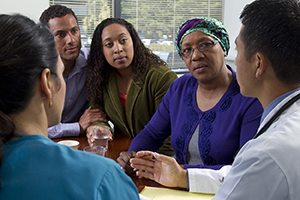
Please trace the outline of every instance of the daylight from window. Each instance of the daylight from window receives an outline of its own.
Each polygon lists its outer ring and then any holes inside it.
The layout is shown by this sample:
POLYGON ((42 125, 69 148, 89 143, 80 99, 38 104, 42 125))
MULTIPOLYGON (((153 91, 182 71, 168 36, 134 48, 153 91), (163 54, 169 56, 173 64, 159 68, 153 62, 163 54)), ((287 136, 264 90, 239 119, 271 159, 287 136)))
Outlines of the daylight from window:
POLYGON ((192 17, 206 16, 213 17, 223 22, 223 14, 224 0, 139 0, 68 0, 49 0, 50 5, 57 4, 61 4, 71 8, 75 13, 78 18, 79 25, 81 29, 82 43, 83 47, 89 47, 92 39, 93 32, 97 25, 103 20, 109 17, 120 17, 125 19, 129 22, 133 24, 145 46, 151 49, 156 54, 166 61, 169 67, 173 69, 176 73, 186 72, 187 68, 182 60, 179 56, 174 45, 174 39, 178 28, 180 24, 192 17))

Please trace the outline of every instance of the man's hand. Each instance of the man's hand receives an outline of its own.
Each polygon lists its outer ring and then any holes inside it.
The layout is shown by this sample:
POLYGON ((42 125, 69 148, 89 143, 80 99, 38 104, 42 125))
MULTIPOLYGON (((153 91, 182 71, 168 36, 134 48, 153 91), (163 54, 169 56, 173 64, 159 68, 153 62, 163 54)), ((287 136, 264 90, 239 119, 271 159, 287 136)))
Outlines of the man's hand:
POLYGON ((136 170, 136 175, 142 177, 148 178, 153 180, 163 185, 170 187, 174 187, 187 188, 187 170, 183 169, 177 162, 174 158, 160 154, 149 151, 141 151, 136 153, 136 157, 149 156, 154 156, 156 159, 151 159, 133 158, 130 160, 132 169, 133 167, 135 172, 136 170))
POLYGON ((80 127, 80 134, 84 134, 89 126, 94 123, 98 121, 107 121, 106 116, 106 114, 102 111, 98 109, 92 109, 91 106, 89 108, 85 110, 84 114, 80 117, 79 123, 80 127))

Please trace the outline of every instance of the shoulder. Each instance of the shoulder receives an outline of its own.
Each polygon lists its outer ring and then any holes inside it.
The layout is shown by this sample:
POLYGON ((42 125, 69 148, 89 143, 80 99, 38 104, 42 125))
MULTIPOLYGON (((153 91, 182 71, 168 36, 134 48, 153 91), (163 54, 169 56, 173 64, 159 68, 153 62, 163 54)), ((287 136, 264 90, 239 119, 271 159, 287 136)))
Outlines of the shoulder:
POLYGON ((80 51, 79 56, 83 56, 87 61, 88 57, 88 56, 90 52, 90 49, 88 48, 81 48, 80 51))
POLYGON ((299 133, 300 129, 300 125, 298 121, 300 114, 296 115, 291 115, 284 115, 281 117, 268 128, 267 131, 257 138, 249 141, 245 145, 241 150, 240 155, 243 158, 262 158, 261 162, 267 162, 267 160, 271 160, 277 165, 284 171, 288 170, 289 171, 294 171, 297 169, 290 165, 291 162, 295 166, 300 166, 300 160, 298 154, 300 150, 300 145, 298 141, 300 140, 300 135, 294 133, 299 133))
POLYGON ((160 87, 164 85, 168 85, 169 86, 172 82, 178 78, 176 73, 171 70, 166 66, 164 65, 162 65, 158 67, 151 67, 147 72, 145 76, 144 83, 144 84, 148 85, 150 84, 155 87, 160 87))
POLYGON ((178 100, 183 98, 185 102, 188 101, 188 102, 192 101, 193 97, 192 97, 196 87, 197 87, 198 83, 197 79, 196 79, 189 73, 188 73, 181 76, 176 80, 171 83, 166 95, 170 98, 168 99, 173 99, 174 101, 178 101, 178 100))
MULTIPOLYGON (((288 147, 291 143, 291 139, 287 139, 290 141, 284 141, 279 138, 275 136, 275 137, 266 133, 266 134, 259 137, 255 139, 249 140, 242 148, 238 154, 235 159, 232 167, 233 173, 237 173, 237 170, 245 176, 249 176, 249 174, 256 174, 257 177, 262 177, 270 179, 275 176, 277 177, 280 176, 286 178, 287 174, 291 171, 298 171, 289 163, 293 162, 293 165, 298 166, 300 164, 299 160, 294 152, 299 152, 300 149, 298 144, 298 149, 292 149, 288 147)), ((272 134, 276 134, 274 131, 272 134)))
POLYGON ((198 82, 196 81, 198 80, 191 75, 193 74, 187 73, 181 76, 176 80, 172 83, 170 87, 175 88, 184 88, 182 87, 189 89, 193 89, 198 82))
MULTIPOLYGON (((26 136, 11 142, 5 148, 7 152, 4 167, 13 169, 9 167, 14 165, 14 169, 22 168, 22 170, 14 170, 13 172, 15 177, 26 176, 30 177, 33 179, 49 180, 50 179, 56 180, 56 184, 49 185, 49 183, 44 181, 39 182, 36 186, 38 188, 44 188, 45 186, 50 190, 57 190, 64 183, 65 191, 74 191, 74 188, 78 190, 79 198, 81 198, 82 191, 86 191, 88 197, 96 195, 96 194, 104 197, 108 196, 111 200, 113 195, 121 195, 127 192, 127 195, 136 196, 137 194, 136 188, 129 178, 115 161, 111 159, 72 149, 69 147, 55 143, 47 137, 39 135, 34 135, 32 136, 26 136), (79 183, 84 183, 82 187, 77 188, 79 183)), ((36 184, 36 181, 32 185, 36 184)))
MULTIPOLYGON (((267 149, 270 145, 261 140, 254 139, 247 142, 243 147, 236 157, 228 174, 225 178, 225 180, 221 187, 218 191, 215 196, 216 199, 229 199, 234 196, 238 199, 243 199, 243 197, 252 195, 253 199, 272 199, 275 195, 279 199, 286 199, 286 197, 289 185, 295 188, 294 184, 298 185, 299 184, 292 180, 299 180, 299 178, 292 178, 296 173, 289 173, 295 170, 287 166, 299 166, 294 163, 291 165, 289 161, 286 166, 282 165, 283 160, 279 162, 271 155, 267 149), (266 185, 271 186, 266 190, 266 185), (243 191, 243 188, 247 188, 248 189, 243 191), (278 188, 282 188, 279 191, 278 188)), ((278 146, 275 148, 279 149, 282 147, 278 146)))
POLYGON ((72 148, 49 141, 46 143, 47 147, 47 151, 45 156, 50 156, 55 155, 56 165, 58 167, 61 169, 69 170, 69 173, 75 173, 79 168, 83 172, 81 176, 87 176, 85 177, 91 176, 87 179, 93 179, 96 183, 104 179, 108 173, 110 177, 113 174, 118 174, 120 175, 123 171, 117 163, 113 160, 108 158, 77 150, 72 149, 72 148), (88 173, 91 172, 92 174, 88 173), (76 166, 76 168, 73 167, 76 166))
POLYGON ((38 161, 45 160, 41 165, 53 165, 60 166, 60 168, 65 168, 72 167, 68 170, 73 170, 73 165, 76 166, 80 165, 83 168, 90 168, 86 166, 91 166, 92 163, 96 164, 101 167, 107 167, 114 164, 113 160, 108 159, 88 153, 81 151, 72 149, 72 148, 54 142, 50 139, 45 136, 39 135, 29 135, 13 141, 7 143, 9 149, 14 155, 18 155, 17 152, 22 151, 25 158, 27 156, 38 161), (57 160, 53 163, 53 159, 57 160))
MULTIPOLYGON (((80 163, 91 163, 87 165, 94 163, 100 166, 107 166, 114 165, 114 161, 113 160, 102 157, 92 154, 77 150, 75 150, 67 146, 59 144, 44 136, 40 135, 30 135, 32 136, 27 136, 19 139, 20 143, 24 143, 24 147, 25 146, 32 151, 40 152, 36 156, 54 157, 52 156, 55 155, 55 159, 59 161, 60 160, 68 161, 68 165, 70 165, 76 163, 76 165, 81 165, 80 163), (29 145, 30 142, 33 145, 29 145)), ((84 167, 85 164, 81 167, 84 167)))
POLYGON ((164 65, 159 65, 161 66, 155 67, 156 66, 151 67, 147 73, 146 72, 146 77, 158 77, 167 76, 177 78, 177 74, 171 70, 170 69, 170 68, 164 65))
MULTIPOLYGON (((75 71, 81 71, 83 69, 87 68, 87 61, 90 50, 91 49, 85 48, 81 48, 78 56, 76 60, 75 67, 73 68, 77 70, 75 71)), ((85 70, 82 71, 85 72, 85 70)))

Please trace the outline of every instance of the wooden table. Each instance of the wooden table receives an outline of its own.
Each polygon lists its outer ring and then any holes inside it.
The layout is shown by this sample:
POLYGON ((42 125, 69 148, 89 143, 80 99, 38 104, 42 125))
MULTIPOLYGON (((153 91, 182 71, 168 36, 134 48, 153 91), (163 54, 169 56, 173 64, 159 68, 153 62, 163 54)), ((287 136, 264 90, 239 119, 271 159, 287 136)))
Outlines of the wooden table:
MULTIPOLYGON (((106 157, 110 158, 116 161, 119 156, 120 152, 128 150, 132 140, 132 138, 121 133, 115 133, 114 138, 114 140, 108 143, 108 149, 105 156, 106 157)), ((131 178, 140 192, 145 186, 163 187, 165 187, 153 181, 148 179, 142 178, 138 178, 137 176, 133 175, 132 174, 131 178)), ((57 142, 63 140, 75 140, 79 142, 79 146, 78 148, 79 150, 83 150, 83 148, 89 145, 85 136, 81 136, 77 137, 70 137, 55 139, 52 141, 57 142)))

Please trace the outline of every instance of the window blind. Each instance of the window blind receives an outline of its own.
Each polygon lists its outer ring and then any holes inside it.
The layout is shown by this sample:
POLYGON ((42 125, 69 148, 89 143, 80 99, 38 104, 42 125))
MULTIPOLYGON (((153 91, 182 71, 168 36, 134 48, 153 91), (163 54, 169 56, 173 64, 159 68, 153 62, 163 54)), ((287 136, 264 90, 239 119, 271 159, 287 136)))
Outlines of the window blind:
POLYGON ((174 40, 178 29, 181 23, 193 17, 206 16, 215 18, 223 22, 223 0, 147 0, 121 0, 121 17, 132 23, 139 34, 143 42, 147 46, 167 62, 169 66, 174 69, 177 68, 186 68, 184 63, 179 56, 174 46, 174 40))
POLYGON ((93 33, 97 25, 104 19, 114 16, 115 11, 120 12, 115 14, 133 24, 144 44, 168 63, 170 68, 177 69, 186 68, 185 65, 177 53, 174 46, 174 41, 177 30, 182 22, 193 17, 206 16, 213 17, 223 22, 223 16, 224 0, 49 0, 50 5, 57 4, 61 4, 70 8, 74 11, 78 18, 79 25, 81 29, 82 41, 83 46, 89 47, 93 33))

